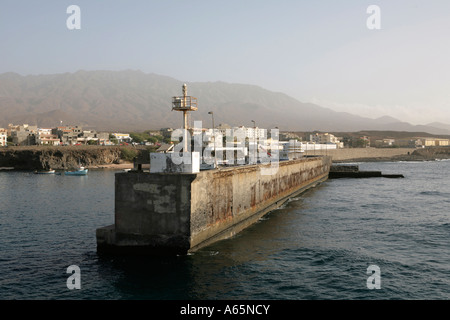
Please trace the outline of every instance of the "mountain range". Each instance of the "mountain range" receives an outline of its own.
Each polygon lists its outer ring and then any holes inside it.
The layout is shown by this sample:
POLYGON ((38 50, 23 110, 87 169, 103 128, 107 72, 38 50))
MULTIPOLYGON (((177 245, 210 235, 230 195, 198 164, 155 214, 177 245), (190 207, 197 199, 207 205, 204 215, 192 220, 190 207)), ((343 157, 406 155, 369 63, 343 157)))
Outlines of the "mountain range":
MULTIPOLYGON (((173 96, 181 96, 183 81, 166 76, 151 74, 133 70, 124 71, 84 71, 47 75, 30 75, 24 76, 14 73, 0 73, 0 127, 6 127, 9 123, 18 124, 26 123, 43 127, 54 127, 60 125, 75 125, 107 131, 131 131, 154 130, 166 127, 181 128, 183 123, 181 112, 171 111, 171 101, 173 96)), ((373 119, 344 112, 337 112, 328 108, 314 104, 301 102, 283 93, 270 91, 255 85, 218 82, 187 82, 188 94, 198 99, 198 110, 190 113, 190 122, 201 119, 204 127, 212 127, 212 117, 208 112, 213 111, 215 126, 224 123, 234 126, 253 126, 253 119, 258 127, 271 128, 277 127, 283 131, 349 131, 372 130, 417 131, 443 135, 450 135, 450 125, 436 122, 421 126, 410 124, 388 116, 373 119)))

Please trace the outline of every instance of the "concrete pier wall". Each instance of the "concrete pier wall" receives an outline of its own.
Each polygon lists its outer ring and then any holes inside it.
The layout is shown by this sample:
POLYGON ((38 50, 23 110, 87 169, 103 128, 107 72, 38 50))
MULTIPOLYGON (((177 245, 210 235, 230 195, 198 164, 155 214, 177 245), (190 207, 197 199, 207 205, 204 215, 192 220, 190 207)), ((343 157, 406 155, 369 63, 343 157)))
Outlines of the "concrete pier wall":
POLYGON ((195 174, 183 174, 132 172, 116 174, 115 224, 97 230, 98 252, 129 253, 137 252, 142 253, 186 253, 231 236, 257 221, 263 215, 279 206, 291 197, 328 178, 331 161, 330 157, 312 157, 290 161, 280 162, 277 170, 271 175, 263 174, 270 165, 241 166, 217 170, 202 171, 195 174))
POLYGON ((292 195, 305 190, 319 181, 327 178, 331 162, 329 158, 322 157, 318 158, 307 158, 299 160, 280 162, 278 170, 272 175, 263 175, 260 166, 246 166, 221 170, 204 171, 192 182, 191 213, 191 247, 195 249, 220 239, 232 236, 246 227, 252 224, 269 211, 278 207, 292 195))

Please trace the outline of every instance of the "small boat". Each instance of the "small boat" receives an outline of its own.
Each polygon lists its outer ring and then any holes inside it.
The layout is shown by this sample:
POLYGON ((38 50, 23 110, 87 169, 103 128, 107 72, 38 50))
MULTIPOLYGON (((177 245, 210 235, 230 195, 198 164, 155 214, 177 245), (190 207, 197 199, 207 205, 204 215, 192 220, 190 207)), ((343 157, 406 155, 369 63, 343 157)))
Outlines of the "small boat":
POLYGON ((87 175, 88 171, 88 169, 83 167, 79 167, 75 170, 71 171, 67 171, 66 170, 65 175, 87 175))
POLYGON ((51 169, 49 170, 35 171, 36 174, 54 174, 55 172, 55 170, 51 170, 51 169))

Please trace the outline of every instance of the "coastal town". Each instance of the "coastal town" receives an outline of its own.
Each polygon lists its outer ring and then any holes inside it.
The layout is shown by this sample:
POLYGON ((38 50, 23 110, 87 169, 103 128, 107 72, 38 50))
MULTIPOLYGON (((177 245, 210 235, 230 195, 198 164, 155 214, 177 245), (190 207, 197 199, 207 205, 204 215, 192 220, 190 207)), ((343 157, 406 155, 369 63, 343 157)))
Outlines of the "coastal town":
MULTIPOLYGON (((162 128, 158 130, 150 130, 143 132, 100 132, 91 128, 87 129, 77 125, 58 126, 50 128, 42 128, 35 125, 23 124, 19 125, 9 124, 7 128, 0 128, 0 147, 13 146, 63 146, 86 145, 97 145, 104 146, 136 144, 157 147, 172 143, 171 138, 172 132, 176 129, 170 128, 162 128)), ((310 150, 354 148, 417 148, 450 146, 450 138, 430 136, 412 136, 405 138, 394 138, 382 133, 372 136, 349 134, 339 136, 326 132, 279 132, 279 141, 296 141, 302 144, 303 150, 310 150)), ((231 132, 242 129, 247 137, 256 137, 261 144, 266 139, 270 139, 270 130, 262 128, 239 126, 235 127, 225 124, 221 124, 213 129, 202 128, 191 133, 195 135, 200 133, 207 136, 206 141, 212 141, 213 130, 217 140, 224 137, 231 132)))

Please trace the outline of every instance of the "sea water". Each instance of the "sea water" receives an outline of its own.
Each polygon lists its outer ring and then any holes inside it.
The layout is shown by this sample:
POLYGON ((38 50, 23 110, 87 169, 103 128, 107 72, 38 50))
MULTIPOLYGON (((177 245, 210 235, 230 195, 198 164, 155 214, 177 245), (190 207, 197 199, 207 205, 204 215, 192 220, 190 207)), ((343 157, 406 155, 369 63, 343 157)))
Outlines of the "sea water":
POLYGON ((450 299, 450 185, 449 181, 450 161, 428 162, 384 162, 359 164, 361 170, 379 170, 385 173, 404 174, 404 179, 373 178, 361 179, 330 179, 264 216, 260 221, 233 237, 216 243, 189 255, 170 257, 99 257, 96 252, 95 229, 114 223, 114 171, 106 170, 90 171, 87 176, 39 175, 28 172, 0 172, 0 300, 67 299, 90 299, 211 300, 215 299, 240 300, 271 299, 275 300, 346 299, 450 299), (70 266, 79 266, 79 289, 69 289, 70 266))

